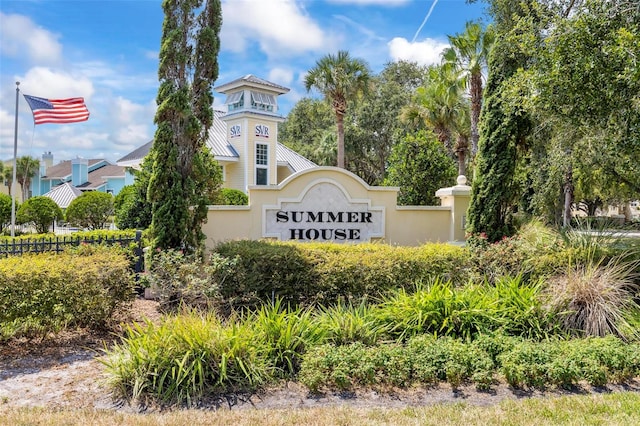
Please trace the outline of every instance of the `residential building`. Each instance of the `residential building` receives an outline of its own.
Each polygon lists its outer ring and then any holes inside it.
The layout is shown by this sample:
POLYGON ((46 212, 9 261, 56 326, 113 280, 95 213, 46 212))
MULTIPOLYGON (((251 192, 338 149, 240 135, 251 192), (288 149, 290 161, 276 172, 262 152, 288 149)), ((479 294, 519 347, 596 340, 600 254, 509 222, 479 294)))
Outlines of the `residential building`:
MULTIPOLYGON (((311 168, 316 167, 314 163, 278 142, 278 123, 285 120, 278 112, 277 96, 287 93, 289 89, 251 75, 247 75, 228 83, 218 86, 214 90, 227 96, 225 102, 228 111, 214 111, 214 120, 208 134, 207 144, 215 158, 223 168, 223 187, 237 189, 246 193, 251 185, 276 185, 294 173, 311 168)), ((139 168, 143 159, 151 149, 152 140, 116 161, 122 167, 139 168)))

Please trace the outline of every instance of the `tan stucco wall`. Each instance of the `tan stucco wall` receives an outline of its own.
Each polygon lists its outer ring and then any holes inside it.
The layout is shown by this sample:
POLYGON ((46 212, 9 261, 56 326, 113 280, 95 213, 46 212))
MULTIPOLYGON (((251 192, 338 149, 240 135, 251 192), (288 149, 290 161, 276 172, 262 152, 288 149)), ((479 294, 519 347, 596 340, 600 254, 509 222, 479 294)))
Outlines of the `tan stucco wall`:
MULTIPOLYGON (((353 203, 367 204, 371 210, 382 210, 384 219, 384 238, 374 237, 370 241, 380 241, 396 245, 416 246, 428 242, 445 242, 464 238, 464 232, 458 233, 454 228, 455 224, 461 221, 468 205, 468 198, 463 211, 454 209, 463 208, 465 200, 459 201, 468 196, 468 187, 459 186, 445 201, 447 205, 439 206, 396 206, 398 187, 371 187, 355 175, 345 170, 333 167, 316 167, 291 176, 279 185, 249 186, 249 206, 213 206, 209 208, 208 221, 203 227, 203 231, 207 236, 206 242, 208 249, 223 241, 241 239, 262 239, 265 233, 263 218, 267 208, 272 209, 282 203, 295 203, 317 185, 326 184, 339 187, 353 203)), ((321 206, 324 200, 316 200, 321 206)))

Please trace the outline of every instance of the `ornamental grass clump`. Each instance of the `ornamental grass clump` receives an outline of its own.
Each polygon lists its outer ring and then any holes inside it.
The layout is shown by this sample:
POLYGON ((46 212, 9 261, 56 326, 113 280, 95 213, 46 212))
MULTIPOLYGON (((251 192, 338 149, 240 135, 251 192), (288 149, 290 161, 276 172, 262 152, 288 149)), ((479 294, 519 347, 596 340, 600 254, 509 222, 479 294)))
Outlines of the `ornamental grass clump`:
POLYGON ((315 317, 318 327, 324 331, 324 340, 328 343, 339 345, 343 345, 355 342, 360 342, 366 345, 372 345, 378 342, 379 339, 386 334, 388 327, 376 321, 374 314, 374 307, 364 300, 357 304, 347 303, 340 301, 337 305, 327 307, 321 306, 315 317))
POLYGON ((377 307, 374 314, 379 323, 388 328, 389 337, 403 341, 413 336, 424 334, 428 334, 469 338, 478 333, 499 327, 495 324, 500 320, 496 314, 497 301, 493 299, 479 286, 469 285, 459 289, 454 287, 450 282, 443 282, 438 279, 428 284, 417 283, 415 291, 410 293, 401 288, 394 291, 384 298, 377 307))
POLYGON ((106 355, 102 360, 109 376, 108 383, 116 399, 144 404, 154 402, 167 405, 178 404, 190 406, 197 405, 204 397, 233 392, 251 391, 273 378, 273 368, 266 355, 268 351, 264 344, 264 340, 257 329, 242 321, 231 321, 225 324, 211 314, 204 315, 193 312, 177 316, 165 316, 159 326, 149 322, 143 325, 137 324, 126 328, 121 342, 106 350, 106 355))
POLYGON ((628 321, 629 316, 638 311, 639 307, 634 299, 638 294, 637 273, 633 271, 638 267, 636 263, 623 262, 619 256, 607 262, 592 256, 589 261, 569 266, 564 274, 557 276, 550 280, 546 289, 546 294, 550 310, 556 314, 565 331, 578 335, 591 336, 605 336, 611 334, 627 339, 637 339, 640 334, 628 321))
POLYGON ((308 347, 316 345, 322 341, 324 332, 320 324, 313 320, 311 309, 295 308, 284 307, 281 300, 277 299, 274 303, 265 304, 257 311, 246 316, 243 321, 244 326, 253 330, 257 338, 262 340, 266 349, 264 355, 275 368, 275 374, 280 377, 291 378, 297 373, 301 359, 308 347))

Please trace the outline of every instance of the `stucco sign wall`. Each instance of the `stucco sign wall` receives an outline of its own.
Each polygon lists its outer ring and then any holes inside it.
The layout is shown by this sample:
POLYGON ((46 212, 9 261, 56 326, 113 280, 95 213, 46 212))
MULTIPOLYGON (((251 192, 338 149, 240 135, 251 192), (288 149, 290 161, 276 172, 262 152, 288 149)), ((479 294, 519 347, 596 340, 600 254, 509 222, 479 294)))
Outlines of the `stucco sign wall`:
POLYGON ((291 175, 278 185, 255 185, 249 187, 249 206, 209 206, 208 220, 203 226, 208 249, 220 242, 241 239, 275 239, 285 241, 331 241, 341 243, 382 242, 397 245, 419 245, 427 242, 464 241, 464 216, 468 207, 470 188, 462 183, 453 187, 440 189, 437 194, 441 200, 441 206, 396 206, 398 187, 372 187, 351 172, 333 167, 316 167, 291 175))
POLYGON ((384 238, 385 220, 384 207, 372 207, 369 200, 350 199, 347 191, 334 181, 328 180, 317 180, 309 187, 305 189, 299 199, 279 199, 277 205, 263 206, 263 237, 274 238, 281 240, 352 242, 366 242, 373 238, 384 238))

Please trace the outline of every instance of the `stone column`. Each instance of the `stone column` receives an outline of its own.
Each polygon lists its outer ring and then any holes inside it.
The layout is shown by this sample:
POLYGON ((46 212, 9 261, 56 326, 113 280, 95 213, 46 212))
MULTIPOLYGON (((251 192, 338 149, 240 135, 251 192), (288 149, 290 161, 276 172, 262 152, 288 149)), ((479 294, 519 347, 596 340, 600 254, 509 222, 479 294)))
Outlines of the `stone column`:
POLYGON ((470 203, 471 187, 465 184, 468 182, 465 176, 461 175, 457 177, 457 185, 452 187, 439 189, 435 195, 441 199, 441 205, 451 207, 451 217, 449 237, 450 241, 462 242, 465 241, 465 232, 467 211, 470 203))

